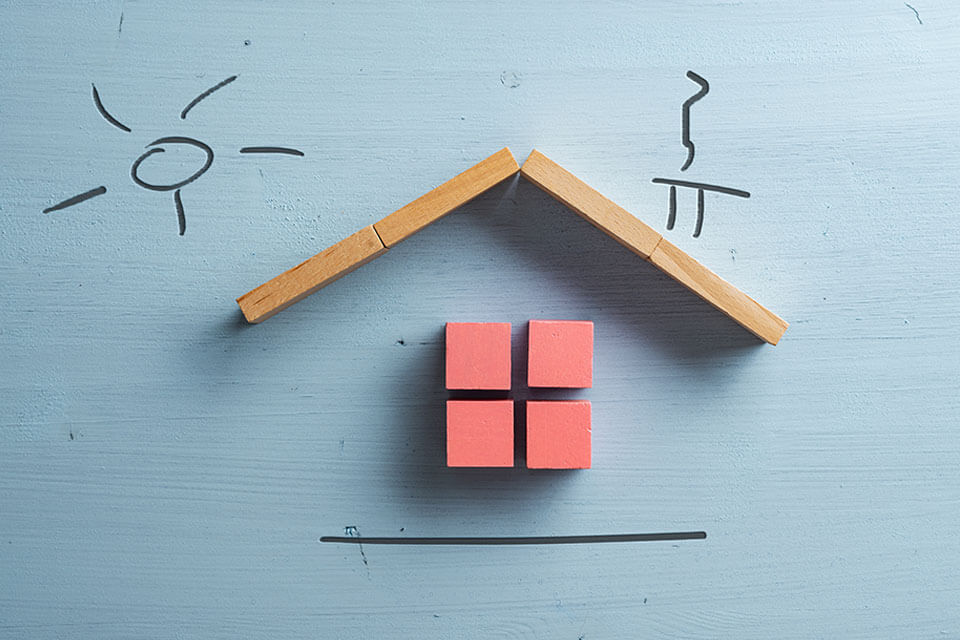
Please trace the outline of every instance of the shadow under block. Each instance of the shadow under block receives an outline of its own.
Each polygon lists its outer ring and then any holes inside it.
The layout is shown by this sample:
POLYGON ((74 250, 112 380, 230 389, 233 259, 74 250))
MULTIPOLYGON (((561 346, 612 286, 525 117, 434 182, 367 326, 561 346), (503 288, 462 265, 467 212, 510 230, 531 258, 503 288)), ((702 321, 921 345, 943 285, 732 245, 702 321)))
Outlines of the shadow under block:
POLYGON ((568 171, 535 149, 524 163, 520 170, 523 176, 574 211, 589 222, 641 257, 648 258, 654 250, 662 236, 630 213, 595 190, 568 171))
POLYGON ((514 463, 514 433, 513 400, 448 400, 446 409, 447 417, 447 467, 512 467, 514 463))
POLYGON ((591 467, 591 405, 589 401, 576 400, 574 401, 528 401, 526 413, 527 424, 526 431, 526 466, 531 469, 586 469, 591 467))
POLYGON ((446 389, 451 390, 509 390, 511 386, 511 324, 507 323, 449 322, 445 328, 445 369, 446 389))
POLYGON ((379 221, 374 224, 375 229, 386 247, 391 247, 486 191, 519 171, 519 167, 509 149, 505 147, 501 150, 379 221))
POLYGON ((528 386, 538 388, 592 388, 594 324, 589 321, 568 321, 530 320, 528 327, 528 386))
POLYGON ((674 245, 663 239, 649 259, 653 264, 715 307, 729 316, 745 328, 761 339, 775 346, 789 325, 785 321, 721 278, 674 245))
POLYGON ((372 225, 360 230, 240 297, 237 302, 248 322, 259 323, 375 258, 387 251, 372 225))

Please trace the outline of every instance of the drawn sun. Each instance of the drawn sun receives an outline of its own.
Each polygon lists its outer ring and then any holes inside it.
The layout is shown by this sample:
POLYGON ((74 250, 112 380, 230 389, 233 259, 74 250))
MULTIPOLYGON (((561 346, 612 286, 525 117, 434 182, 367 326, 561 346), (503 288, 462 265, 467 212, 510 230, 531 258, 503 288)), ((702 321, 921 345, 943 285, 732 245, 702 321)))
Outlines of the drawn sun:
MULTIPOLYGON (((180 189, 203 175, 211 167, 214 157, 214 153, 211 147, 200 140, 183 136, 164 136, 145 145, 147 150, 133 162, 130 172, 131 178, 138 185, 150 191, 172 191, 179 225, 179 235, 185 235, 186 221, 180 189), (139 174, 140 165, 150 157, 164 152, 173 145, 184 145, 194 147, 204 152, 203 163, 198 169, 184 179, 168 184, 157 184, 146 181, 139 174)), ((43 210, 44 214, 72 206, 99 195, 106 193, 106 186, 100 186, 69 198, 43 210)), ((236 80, 238 76, 233 75, 203 92, 191 101, 180 113, 180 119, 185 120, 189 111, 201 101, 216 91, 236 80)), ((107 122, 120 129, 129 133, 131 129, 111 115, 105 108, 95 85, 91 84, 94 105, 107 122)), ((256 147, 252 146, 239 149, 240 154, 259 153, 304 156, 303 151, 285 147, 256 147)))

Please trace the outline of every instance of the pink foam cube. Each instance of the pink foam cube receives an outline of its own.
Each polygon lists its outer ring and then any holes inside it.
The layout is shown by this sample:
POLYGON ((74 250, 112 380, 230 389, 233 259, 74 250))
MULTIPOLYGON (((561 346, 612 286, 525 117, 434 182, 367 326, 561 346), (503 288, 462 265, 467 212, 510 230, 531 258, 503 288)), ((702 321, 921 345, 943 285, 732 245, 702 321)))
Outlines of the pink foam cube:
POLYGON ((526 407, 526 464, 529 469, 585 469, 591 467, 591 406, 589 401, 577 400, 573 401, 528 401, 526 407))
POLYGON ((512 400, 447 400, 447 467, 512 467, 514 462, 514 424, 512 400))
POLYGON ((593 339, 594 329, 591 321, 563 321, 531 320, 529 324, 528 367, 528 387, 580 388, 592 388, 593 339))
POLYGON ((452 323, 446 323, 446 388, 460 390, 509 390, 511 386, 511 323, 452 323))

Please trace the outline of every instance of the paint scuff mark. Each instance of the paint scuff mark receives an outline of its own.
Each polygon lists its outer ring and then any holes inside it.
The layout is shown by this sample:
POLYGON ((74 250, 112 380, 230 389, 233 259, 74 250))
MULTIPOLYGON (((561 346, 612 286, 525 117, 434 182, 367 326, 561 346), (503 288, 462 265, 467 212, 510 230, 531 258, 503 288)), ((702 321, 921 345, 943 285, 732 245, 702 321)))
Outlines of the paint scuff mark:
POLYGON ((518 88, 521 83, 521 77, 519 73, 515 71, 505 71, 501 72, 500 79, 501 84, 512 89, 518 88))

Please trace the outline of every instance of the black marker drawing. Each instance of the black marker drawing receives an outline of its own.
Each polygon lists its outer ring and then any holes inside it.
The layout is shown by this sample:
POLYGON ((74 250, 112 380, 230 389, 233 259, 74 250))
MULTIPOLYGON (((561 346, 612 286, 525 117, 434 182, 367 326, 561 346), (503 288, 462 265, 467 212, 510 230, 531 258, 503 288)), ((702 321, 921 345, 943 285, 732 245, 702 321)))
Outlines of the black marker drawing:
POLYGON ((704 208, 704 191, 710 191, 749 199, 750 193, 745 191, 716 185, 679 180, 674 180, 662 178, 653 178, 653 183, 670 185, 669 210, 667 225, 667 230, 672 230, 675 224, 676 214, 676 188, 680 187, 697 189, 698 194, 697 219, 693 237, 698 238, 702 232, 704 208))
POLYGON ((707 535, 704 531, 584 535, 538 536, 503 537, 360 537, 355 527, 347 527, 348 535, 342 536, 321 536, 320 543, 337 543, 378 545, 427 545, 480 546, 525 545, 588 544, 609 543, 696 540, 706 539, 707 535))
POLYGON ((749 192, 738 189, 704 183, 681 180, 677 180, 661 178, 653 178, 652 182, 658 184, 664 184, 681 187, 694 188, 706 191, 710 191, 745 198, 750 198, 749 192))
POLYGON ((184 210, 179 188, 174 191, 174 200, 177 213, 179 232, 181 236, 185 234, 186 223, 184 210))
POLYGON ((106 193, 106 187, 101 186, 67 199, 43 210, 43 213, 47 213, 63 209, 91 198, 106 193))
POLYGON ((700 90, 684 102, 682 106, 682 141, 688 152, 686 160, 680 170, 685 171, 693 162, 695 151, 694 145, 690 138, 690 107, 709 93, 709 83, 702 77, 692 71, 688 71, 686 76, 701 86, 700 90))
POLYGON ((99 112, 109 123, 126 132, 131 132, 131 129, 127 126, 120 122, 107 111, 103 105, 95 85, 92 83, 93 100, 94 98, 95 105, 99 112))
POLYGON ((709 191, 744 198, 750 198, 750 193, 743 190, 704 183, 662 178, 653 178, 652 183, 669 185, 669 212, 666 226, 667 230, 673 230, 676 220, 677 198, 677 187, 697 189, 697 217, 693 235, 694 239, 700 237, 702 231, 704 219, 705 201, 704 192, 709 191))
POLYGON ((671 230, 675 227, 676 213, 676 186, 671 185, 669 193, 669 211, 667 225, 667 230, 671 230))
POLYGON ((236 80, 238 76, 234 75, 224 80, 200 94, 183 109, 180 115, 180 119, 185 119, 188 112, 201 101, 216 91, 236 80))
MULTIPOLYGON (((697 189, 697 217, 693 237, 698 238, 701 234, 704 220, 705 198, 704 193, 708 191, 744 198, 750 198, 749 192, 743 190, 698 182, 660 178, 653 178, 652 183, 669 185, 669 206, 666 230, 673 230, 676 222, 677 198, 677 187, 697 189)), ((683 102, 682 107, 682 141, 688 152, 686 160, 680 170, 685 172, 693 162, 695 154, 695 147, 690 138, 690 107, 709 93, 709 83, 702 77, 692 71, 688 71, 686 76, 702 87, 698 92, 683 102)))
POLYGON ((296 149, 279 147, 244 147, 240 149, 240 153, 268 153, 294 155, 303 157, 303 152, 296 149))
MULTIPOLYGON (((176 210, 180 236, 185 235, 186 221, 181 193, 181 188, 195 181, 211 167, 214 157, 213 148, 198 139, 182 136, 164 136, 146 145, 147 150, 134 161, 130 171, 131 178, 137 185, 151 191, 173 191, 174 206, 176 210), (185 145, 199 149, 204 152, 204 160, 202 166, 185 179, 169 184, 155 184, 141 178, 139 172, 142 163, 152 156, 163 153, 173 145, 185 145)), ((48 213, 69 207, 106 192, 106 187, 102 186, 67 199, 42 211, 48 213)), ((244 147, 240 149, 240 154, 257 153, 291 155, 303 157, 304 153, 296 148, 265 146, 263 147, 244 147)), ((105 120, 115 127, 129 133, 131 129, 109 113, 104 106, 96 86, 92 85, 93 100, 98 111, 105 120)), ((206 97, 237 79, 236 74, 203 92, 189 103, 180 114, 180 119, 185 119, 188 112, 206 97)))
POLYGON ((921 18, 917 9, 911 5, 905 2, 904 1, 905 6, 909 8, 914 14, 919 24, 923 25, 923 22, 921 18))
POLYGON ((131 176, 135 183, 147 189, 157 191, 165 191, 177 189, 194 181, 209 169, 212 163, 214 156, 212 149, 201 141, 186 137, 170 136, 155 140, 147 145, 148 151, 136 159, 131 169, 131 176), (156 146, 162 144, 183 144, 202 149, 206 155, 205 161, 202 167, 184 180, 168 185, 157 185, 146 182, 138 176, 138 170, 141 163, 152 154, 165 152, 165 148, 156 146))

